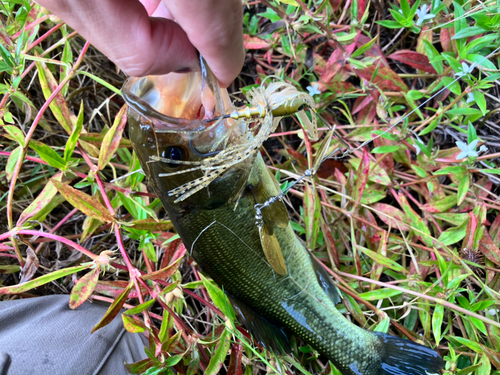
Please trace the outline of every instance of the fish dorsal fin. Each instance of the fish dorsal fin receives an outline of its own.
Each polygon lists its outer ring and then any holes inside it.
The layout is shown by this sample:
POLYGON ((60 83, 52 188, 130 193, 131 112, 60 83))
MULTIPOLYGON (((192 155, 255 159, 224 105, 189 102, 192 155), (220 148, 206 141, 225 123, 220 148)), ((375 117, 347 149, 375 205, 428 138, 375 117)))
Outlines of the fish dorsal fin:
POLYGON ((326 271, 318 261, 311 255, 310 256, 311 260, 318 282, 326 293, 327 293, 333 303, 336 304, 340 303, 342 298, 339 291, 337 287, 331 278, 326 271))
POLYGON ((256 341, 268 350, 271 350, 278 354, 286 354, 291 352, 291 346, 285 333, 282 329, 271 323, 255 312, 239 300, 229 295, 227 295, 234 309, 239 320, 243 325, 253 336, 256 341))

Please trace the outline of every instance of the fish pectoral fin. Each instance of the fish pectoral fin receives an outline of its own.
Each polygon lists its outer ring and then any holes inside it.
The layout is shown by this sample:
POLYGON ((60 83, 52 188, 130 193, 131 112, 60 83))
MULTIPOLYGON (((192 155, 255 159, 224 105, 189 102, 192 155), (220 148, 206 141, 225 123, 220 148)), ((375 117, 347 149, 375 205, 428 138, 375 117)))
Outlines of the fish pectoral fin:
POLYGON ((316 275, 317 280, 320 285, 330 298, 333 303, 336 304, 340 303, 342 299, 340 292, 330 276, 320 263, 310 254, 311 261, 316 275))
POLYGON ((271 323, 240 301, 234 297, 227 295, 236 313, 238 319, 242 324, 253 336, 256 342, 263 346, 268 350, 271 350, 278 354, 286 354, 291 353, 291 346, 285 333, 282 329, 271 323))
POLYGON ((262 226, 264 227, 259 228, 259 233, 261 241, 262 248, 266 259, 274 271, 283 276, 287 274, 287 269, 285 261, 282 253, 281 248, 276 236, 273 232, 270 233, 267 225, 262 226))

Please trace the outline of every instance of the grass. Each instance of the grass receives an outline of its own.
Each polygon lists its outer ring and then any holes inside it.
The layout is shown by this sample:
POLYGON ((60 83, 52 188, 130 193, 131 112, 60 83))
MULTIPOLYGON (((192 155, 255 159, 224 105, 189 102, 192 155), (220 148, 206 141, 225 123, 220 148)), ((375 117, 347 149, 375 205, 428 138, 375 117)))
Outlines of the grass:
MULTIPOLYGON (((330 148, 341 148, 338 159, 325 161, 312 184, 293 186, 288 195, 293 226, 317 258, 331 271, 345 297, 338 307, 351 320, 368 329, 404 336, 437 349, 446 361, 446 374, 500 374, 500 309, 499 84, 498 80, 500 7, 494 1, 422 2, 341 1, 261 0, 246 3, 244 27, 247 58, 242 74, 228 90, 243 100, 242 90, 274 74, 314 94, 319 114, 336 127, 345 144, 335 139, 330 148)), ((123 305, 129 311, 123 318, 125 326, 132 332, 150 331, 157 340, 148 350, 149 359, 129 367, 135 373, 173 373, 171 367, 186 374, 226 372, 230 374, 275 372, 331 374, 339 372, 300 340, 292 339, 293 355, 278 358, 251 342, 248 334, 234 321, 234 313, 221 290, 197 272, 159 203, 138 173, 112 183, 114 179, 140 167, 125 133, 125 108, 119 92, 125 76, 70 28, 30 1, 0 2, 1 145, 0 203, 2 228, 0 236, 0 293, 2 299, 71 292, 73 309, 89 298, 114 302, 95 330, 112 320, 123 305), (136 269, 149 276, 138 277, 136 269)), ((304 152, 316 153, 319 145, 301 137, 302 131, 290 117, 264 146, 270 166, 284 182, 300 176, 308 164, 304 152)))

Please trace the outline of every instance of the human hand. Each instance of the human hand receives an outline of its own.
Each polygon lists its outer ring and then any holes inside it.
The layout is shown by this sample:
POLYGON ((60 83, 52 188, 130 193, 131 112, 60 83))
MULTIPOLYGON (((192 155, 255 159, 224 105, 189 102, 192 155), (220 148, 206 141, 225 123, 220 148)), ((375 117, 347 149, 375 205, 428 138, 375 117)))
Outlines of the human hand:
POLYGON ((164 74, 171 72, 186 72, 200 69, 197 50, 202 54, 213 72, 223 86, 227 87, 240 72, 244 59, 242 24, 242 4, 240 0, 35 0, 42 6, 50 10, 82 35, 126 73, 132 76, 138 76, 164 74))

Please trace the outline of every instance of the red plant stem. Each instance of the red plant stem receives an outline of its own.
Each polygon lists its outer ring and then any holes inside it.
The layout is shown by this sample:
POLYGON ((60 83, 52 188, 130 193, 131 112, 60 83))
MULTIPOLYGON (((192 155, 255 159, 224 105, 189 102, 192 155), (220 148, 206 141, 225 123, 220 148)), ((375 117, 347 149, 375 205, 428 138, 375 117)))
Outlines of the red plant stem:
POLYGON ((39 38, 33 42, 30 46, 27 47, 26 51, 28 51, 43 41, 52 34, 59 29, 65 24, 63 23, 59 23, 39 38))
POLYGON ((220 317, 223 319, 225 318, 225 315, 216 307, 210 303, 205 299, 199 296, 195 293, 189 290, 184 288, 183 291, 185 293, 189 295, 197 300, 201 303, 208 307, 212 310, 220 317))
POLYGON ((49 18, 49 15, 47 15, 40 17, 40 18, 28 25, 23 28, 24 29, 19 31, 11 37, 11 39, 15 39, 19 37, 22 34, 23 30, 26 31, 30 30, 36 26, 37 25, 49 18))
MULTIPOLYGON (((79 210, 75 208, 69 213, 55 226, 48 232, 51 234, 52 234, 57 230, 67 221, 74 215, 79 211, 79 210)), ((35 251, 36 255, 40 251, 44 244, 42 241, 37 247, 35 251)))
POLYGON ((136 279, 161 306, 170 314, 171 314, 176 324, 178 329, 182 331, 181 335, 183 335, 184 340, 189 343, 186 333, 187 331, 191 334, 195 334, 191 330, 167 304, 159 297, 159 293, 154 292, 144 280, 138 277, 136 279))
POLYGON ((10 231, 0 235, 0 241, 6 240, 7 238, 16 236, 17 235, 29 235, 42 237, 47 238, 63 243, 72 248, 81 252, 86 255, 93 260, 97 258, 97 255, 93 253, 72 241, 69 240, 61 236, 53 235, 55 234, 40 231, 21 229, 14 229, 10 231))
MULTIPOLYGON (((199 281, 202 279, 199 276, 198 272, 195 266, 192 266, 193 273, 197 281, 199 281)), ((209 298, 208 297, 207 292, 205 288, 202 288, 201 291, 203 295, 204 299, 208 301, 209 298)))
MULTIPOLYGON (((374 284, 396 290, 436 303, 460 313, 473 317, 482 321, 500 328, 500 323, 473 312, 440 298, 433 297, 428 295, 394 285, 370 279, 364 277, 351 274, 339 271, 338 274, 341 276, 351 278, 362 281, 374 284)), ((327 271, 333 274, 333 271, 329 270, 327 271)))
MULTIPOLYGON (((49 164, 39 158, 34 157, 26 155, 25 158, 27 160, 35 162, 42 164, 48 165, 49 164)), ((10 156, 12 152, 4 151, 0 151, 0 155, 5 156, 10 156)))
MULTIPOLYGON (((51 103, 67 83, 74 75, 76 70, 83 60, 83 58, 89 46, 89 42, 86 42, 74 66, 74 67, 58 86, 43 105, 34 120, 25 138, 25 144, 14 168, 8 194, 7 203, 7 216, 8 224, 10 231, 13 227, 12 212, 14 192, 22 164, 27 151, 29 142, 33 135, 41 118, 51 103)), ((20 265, 24 267, 24 261, 17 246, 17 243, 13 237, 12 239, 20 265)))
MULTIPOLYGON (((114 223, 115 234, 120 252, 126 264, 128 270, 130 274, 131 278, 135 280, 139 274, 137 270, 130 260, 124 246, 119 224, 114 223)), ((109 212, 113 216, 115 216, 115 211, 107 195, 101 179, 98 173, 95 173, 94 177, 101 193, 102 198, 109 212)), ((78 141, 78 147, 82 156, 89 166, 93 172, 97 172, 97 167, 94 165, 78 141)), ((136 284, 137 292, 141 300, 142 296, 140 290, 136 284)))

